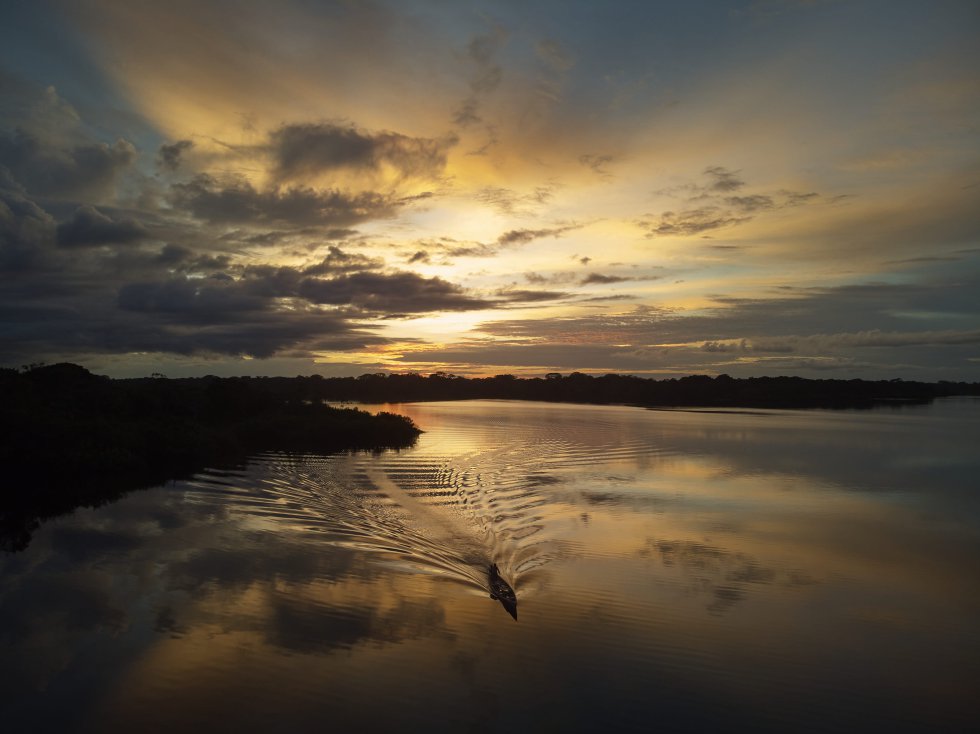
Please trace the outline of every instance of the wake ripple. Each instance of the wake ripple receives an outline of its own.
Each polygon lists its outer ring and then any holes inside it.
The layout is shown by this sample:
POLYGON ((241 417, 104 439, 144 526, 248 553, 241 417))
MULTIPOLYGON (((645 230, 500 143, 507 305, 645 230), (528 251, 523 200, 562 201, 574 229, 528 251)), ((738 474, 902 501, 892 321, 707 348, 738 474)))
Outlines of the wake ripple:
MULTIPOLYGON (((381 562, 415 572, 431 574, 487 593, 487 567, 495 562, 520 596, 534 589, 534 573, 565 552, 560 526, 580 511, 564 497, 569 479, 584 470, 662 453, 649 439, 622 433, 622 423, 596 421, 586 427, 536 420, 492 422, 483 411, 480 420, 455 420, 446 428, 425 433, 416 448, 400 452, 330 456, 260 455, 239 472, 213 472, 199 476, 197 487, 225 495, 240 511, 306 533, 317 533, 317 540, 374 553, 381 562)), ((413 417, 425 427, 425 413, 413 417)))

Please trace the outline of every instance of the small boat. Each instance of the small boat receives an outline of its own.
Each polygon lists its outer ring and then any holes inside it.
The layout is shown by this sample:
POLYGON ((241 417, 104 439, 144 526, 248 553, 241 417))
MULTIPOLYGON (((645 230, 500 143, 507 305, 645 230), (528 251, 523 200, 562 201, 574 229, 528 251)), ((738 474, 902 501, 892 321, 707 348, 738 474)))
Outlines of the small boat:
POLYGON ((513 618, 517 621, 517 601, 515 592, 508 582, 501 577, 496 563, 490 565, 489 570, 489 574, 490 597, 501 602, 502 605, 513 618))

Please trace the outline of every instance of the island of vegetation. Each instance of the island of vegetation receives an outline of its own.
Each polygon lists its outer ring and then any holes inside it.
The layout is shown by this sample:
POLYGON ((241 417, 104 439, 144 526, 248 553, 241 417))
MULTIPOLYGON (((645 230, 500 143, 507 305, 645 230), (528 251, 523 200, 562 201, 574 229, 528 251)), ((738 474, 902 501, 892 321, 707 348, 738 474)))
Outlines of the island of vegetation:
POLYGON ((189 380, 114 380, 92 374, 80 366, 65 363, 18 370, 0 369, 0 429, 4 438, 0 446, 0 548, 10 551, 25 548, 40 521, 84 506, 94 506, 113 500, 128 491, 191 475, 207 467, 232 467, 259 452, 322 453, 409 447, 421 432, 407 417, 382 412, 376 415, 351 408, 335 408, 274 383, 259 380, 208 378, 189 380))
POLYGON ((260 452, 321 453, 408 447, 421 431, 406 417, 383 412, 376 414, 327 406, 327 402, 355 401, 373 403, 475 399, 511 399, 674 408, 867 408, 883 404, 902 405, 955 395, 980 395, 980 383, 846 380, 816 380, 793 377, 743 378, 697 376, 658 380, 618 374, 599 375, 550 373, 542 378, 520 378, 507 374, 484 378, 465 378, 441 372, 430 374, 366 374, 359 377, 235 377, 108 379, 71 363, 0 370, 2 442, 0 452, 4 468, 0 482, 0 546, 10 551, 25 547, 40 520, 74 509, 111 501, 127 491, 190 475, 207 467, 233 466, 260 452))

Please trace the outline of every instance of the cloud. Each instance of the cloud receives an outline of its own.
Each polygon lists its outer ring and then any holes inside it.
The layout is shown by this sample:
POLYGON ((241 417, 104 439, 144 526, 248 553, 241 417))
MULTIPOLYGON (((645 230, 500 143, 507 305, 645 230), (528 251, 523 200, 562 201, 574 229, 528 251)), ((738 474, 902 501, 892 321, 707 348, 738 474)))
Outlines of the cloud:
POLYGON ((649 220, 639 221, 640 226, 648 230, 647 237, 668 236, 690 236, 740 224, 749 221, 761 213, 776 209, 800 206, 814 202, 820 196, 814 192, 803 193, 783 190, 767 194, 733 194, 747 184, 732 171, 720 166, 713 166, 705 169, 702 174, 708 179, 706 183, 688 183, 662 190, 656 193, 674 198, 682 197, 687 205, 684 209, 667 211, 649 220))
POLYGON ((584 285, 597 284, 608 284, 621 282, 631 280, 630 278, 615 276, 610 276, 597 273, 592 273, 581 279, 580 284, 584 285))
POLYGON ((819 353, 848 348, 917 347, 980 344, 980 329, 928 331, 887 332, 873 329, 865 331, 830 334, 816 334, 804 336, 761 337, 745 338, 730 342, 708 341, 700 347, 706 351, 733 353, 795 353, 800 352, 819 353))
POLYGON ((466 49, 465 60, 469 62, 471 70, 468 76, 470 90, 470 94, 460 102, 453 114, 453 122, 457 125, 465 128, 482 121, 481 108, 483 99, 499 87, 503 78, 503 69, 493 62, 494 55, 507 38, 505 32, 499 26, 488 34, 479 34, 472 37, 466 49))
POLYGON ((497 243, 502 246, 508 246, 528 243, 536 239, 547 237, 559 237, 569 231, 580 228, 582 225, 571 225, 555 228, 531 229, 524 229, 510 230, 500 235, 497 239, 497 243))
POLYGON ((98 211, 94 206, 85 205, 76 209, 71 219, 58 225, 57 230, 57 244, 63 247, 86 247, 117 244, 130 244, 145 238, 148 234, 144 226, 134 219, 130 218, 114 220, 98 211))
POLYGON ((709 188, 713 191, 720 192, 729 192, 737 190, 745 186, 745 182, 737 177, 737 171, 734 172, 720 166, 712 166, 704 169, 704 173, 710 180, 709 188))
POLYGON ((604 178, 611 178, 612 174, 608 170, 608 165, 614 162, 615 158, 612 155, 584 154, 579 156, 579 163, 588 168, 598 175, 604 178))
POLYGON ((557 291, 546 291, 507 288, 496 291, 496 295, 506 302, 533 303, 536 302, 556 300, 568 297, 568 293, 557 291))
POLYGON ((495 208, 498 212, 508 215, 516 215, 531 214, 535 210, 548 203, 554 195, 554 185, 545 185, 536 187, 528 193, 521 193, 503 187, 491 186, 483 187, 474 194, 474 199, 495 208))
POLYGON ((667 211, 662 214, 658 222, 643 224, 649 228, 647 237, 662 236, 685 236, 697 234, 741 223, 750 220, 749 216, 739 216, 727 210, 716 207, 706 207, 680 212, 667 211))
POLYGON ((273 173, 278 179, 287 181, 340 169, 365 170, 377 173, 387 166, 403 177, 435 177, 444 171, 448 151, 458 140, 453 136, 437 139, 415 138, 392 132, 370 133, 359 130, 352 126, 342 126, 329 123, 284 125, 270 135, 270 148, 274 161, 273 173))
POLYGON ((37 204, 16 192, 0 190, 0 269, 7 271, 26 271, 39 265, 43 256, 43 248, 53 240, 55 229, 54 219, 37 204))
POLYGON ((524 277, 527 282, 538 285, 549 284, 568 284, 574 282, 577 278, 576 274, 569 272, 557 272, 546 275, 535 272, 524 273, 524 277))
POLYGON ((187 211, 197 218, 211 223, 232 224, 274 224, 300 226, 316 224, 335 226, 344 226, 367 220, 391 215, 396 207, 389 197, 373 192, 348 194, 335 190, 318 191, 311 188, 297 187, 290 188, 278 187, 263 191, 258 190, 245 180, 237 180, 223 184, 207 174, 200 174, 189 182, 175 184, 170 188, 173 206, 187 211))
POLYGON ((328 248, 328 253, 320 262, 302 269, 303 275, 320 275, 378 269, 384 266, 384 261, 379 258, 371 258, 359 253, 348 253, 331 244, 328 248))
POLYGON ((266 304, 262 297, 248 292, 242 287, 240 282, 211 278, 201 280, 184 277, 176 277, 162 282, 141 282, 126 284, 119 289, 117 303, 119 308, 126 311, 180 315, 182 321, 199 322, 215 322, 234 321, 245 317, 249 312, 265 310, 266 304))
POLYGON ((734 196, 725 198, 725 203, 740 211, 748 213, 753 213, 774 208, 776 206, 771 196, 761 195, 749 195, 747 196, 734 196))
POLYGON ((18 129, 12 133, 0 133, 0 166, 6 167, 15 180, 32 196, 74 199, 103 199, 113 194, 118 176, 132 165, 136 158, 136 148, 122 137, 112 144, 89 142, 64 145, 46 141, 26 129, 18 129))
POLYGON ((350 305, 366 311, 408 313, 473 310, 491 307, 492 302, 466 295, 461 287, 437 277, 427 278, 411 272, 399 272, 388 274, 360 272, 331 279, 306 278, 298 286, 298 294, 315 304, 350 305))
POLYGON ((184 139, 171 144, 162 144, 158 150, 157 161, 159 167, 172 171, 176 171, 180 166, 183 154, 191 149, 194 145, 193 141, 184 139))
MULTIPOLYGON (((650 368, 685 373, 726 371, 743 374, 763 374, 777 369, 814 373, 831 369, 849 371, 856 376, 894 377, 896 370, 914 370, 926 379, 964 379, 969 373, 966 360, 975 356, 980 334, 974 326, 978 317, 975 295, 978 279, 964 277, 954 288, 946 282, 894 285, 873 283, 822 289, 791 289, 786 296, 746 299, 716 297, 717 308, 688 312, 640 305, 622 313, 609 312, 553 317, 541 320, 516 319, 484 322, 475 330, 492 338, 482 344, 449 345, 446 358, 454 362, 622 370, 638 373, 650 368)), ((438 361, 437 352, 417 358, 438 361)))

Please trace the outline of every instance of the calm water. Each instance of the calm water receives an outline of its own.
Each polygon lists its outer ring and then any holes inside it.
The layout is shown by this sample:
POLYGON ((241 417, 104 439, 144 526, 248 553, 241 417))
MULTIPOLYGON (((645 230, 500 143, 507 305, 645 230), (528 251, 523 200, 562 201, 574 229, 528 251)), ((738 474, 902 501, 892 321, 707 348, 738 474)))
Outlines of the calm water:
POLYGON ((49 522, 24 553, 0 557, 0 719, 6 731, 604 731, 958 731, 976 721, 980 686, 980 402, 964 399, 911 408, 869 412, 692 412, 490 401, 386 406, 413 418, 426 432, 411 451, 348 457, 259 457, 246 468, 133 494, 115 504, 49 522), (495 561, 518 595, 518 621, 487 595, 487 565, 495 561))

